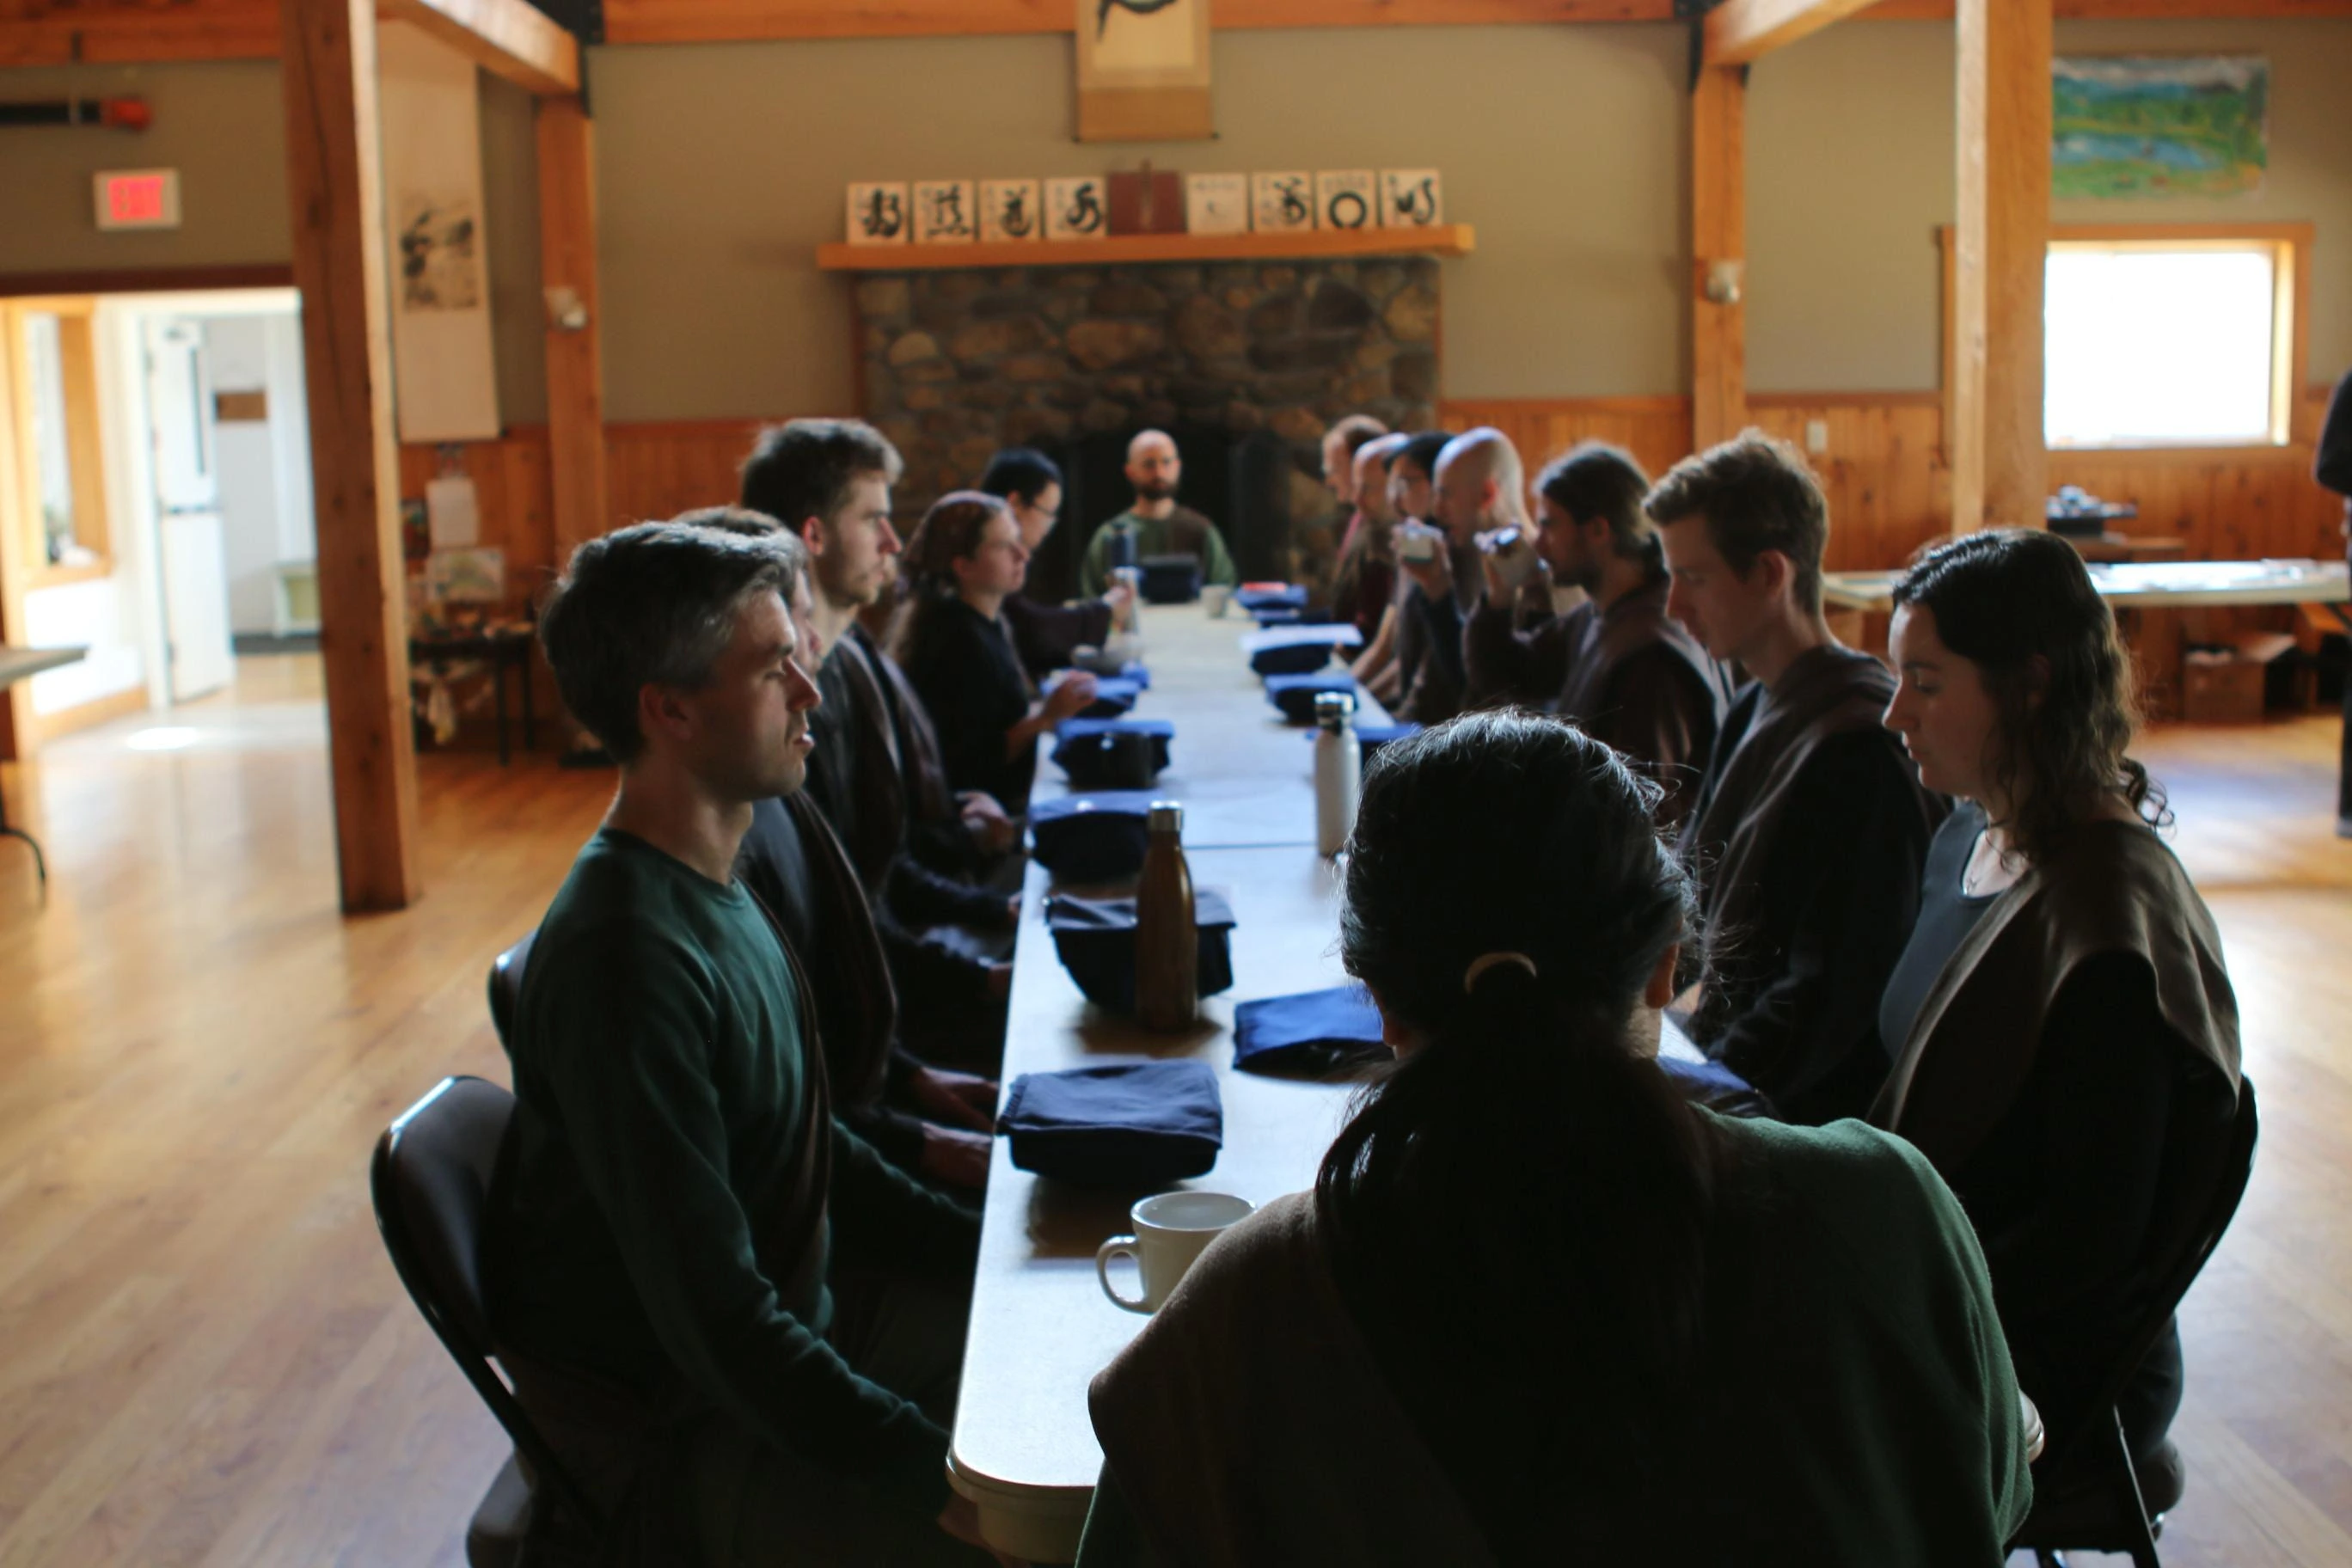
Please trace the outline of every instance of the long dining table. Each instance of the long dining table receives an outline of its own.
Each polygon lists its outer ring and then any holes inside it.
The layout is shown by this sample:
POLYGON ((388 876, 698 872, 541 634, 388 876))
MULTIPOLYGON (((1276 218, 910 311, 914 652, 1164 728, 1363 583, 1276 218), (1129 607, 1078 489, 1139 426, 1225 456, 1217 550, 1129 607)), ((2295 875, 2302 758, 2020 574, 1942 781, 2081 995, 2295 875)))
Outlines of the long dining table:
MULTIPOLYGON (((1311 1186, 1319 1161, 1349 1111, 1355 1083, 1300 1081, 1234 1070, 1232 1025, 1237 1002, 1339 984, 1337 872, 1315 849, 1311 728, 1284 724, 1248 668, 1239 640, 1253 626, 1241 613, 1213 619, 1199 605, 1144 606, 1139 622, 1150 682, 1134 714, 1174 722, 1171 761, 1154 793, 1185 805, 1184 842, 1196 888, 1223 890, 1234 912, 1232 988, 1204 1001, 1195 1028, 1160 1036, 1089 1005, 1059 963, 1043 910, 1051 883, 1042 866, 1029 867, 1013 960, 1003 1078, 1110 1062, 1191 1058, 1214 1069, 1223 1103, 1223 1146, 1213 1169, 1182 1186, 1236 1194, 1256 1205, 1311 1186)), ((1093 1262, 1099 1243, 1129 1229, 1128 1209, 1141 1193, 1076 1188, 1016 1169, 1000 1138, 990 1173, 959 1402, 949 1461, 950 1485, 977 1506, 983 1535, 998 1550, 1034 1563, 1073 1560, 1102 1459, 1087 1409, 1087 1384, 1147 1322, 1104 1298, 1093 1262)), ((1041 766, 1037 799, 1062 792, 1057 769, 1041 766)), ((1385 724, 1389 715, 1363 693, 1360 721, 1385 724)))

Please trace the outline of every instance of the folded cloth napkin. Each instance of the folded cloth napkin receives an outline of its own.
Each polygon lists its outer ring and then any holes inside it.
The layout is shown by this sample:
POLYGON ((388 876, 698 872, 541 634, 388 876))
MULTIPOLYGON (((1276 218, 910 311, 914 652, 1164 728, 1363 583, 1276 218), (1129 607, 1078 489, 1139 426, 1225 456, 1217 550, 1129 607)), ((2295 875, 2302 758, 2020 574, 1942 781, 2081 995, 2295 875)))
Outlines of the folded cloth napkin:
POLYGON ((1076 716, 1089 720, 1113 719, 1122 716, 1134 707, 1142 689, 1133 680, 1121 677, 1103 677, 1097 679, 1094 700, 1076 716))
POLYGON ((1150 788, 1168 763, 1175 727, 1170 720, 1121 718, 1110 719, 1076 718, 1059 724, 1052 761, 1065 771, 1074 789, 1084 791, 1150 788))
POLYGON ((1145 602, 1152 604, 1189 603, 1200 598, 1203 567, 1198 556, 1190 552, 1143 557, 1139 564, 1141 574, 1139 595, 1145 602))
POLYGON ((1772 1119, 1775 1114, 1766 1096, 1731 1069, 1713 1061, 1695 1062, 1661 1055, 1657 1063, 1687 1101, 1730 1117, 1772 1119))
POLYGON ((1129 682, 1139 691, 1149 689, 1151 684, 1149 669, 1143 663, 1129 660, 1115 672, 1114 678, 1129 682))
POLYGON ((1314 716, 1315 696, 1325 691, 1344 692, 1356 697, 1360 705, 1361 694, 1355 679, 1344 669, 1266 677, 1264 684, 1267 699, 1293 723, 1311 722, 1314 716))
POLYGON ((1148 842, 1148 814, 1155 795, 1148 790, 1094 792, 1045 800, 1033 800, 1028 814, 1034 857, 1060 880, 1076 883, 1108 882, 1136 876, 1141 868, 1148 842))
MULTIPOLYGON (((1045 917, 1062 963, 1087 1000, 1108 1010, 1127 1015, 1134 1008, 1136 899, 1132 898, 1087 899, 1055 893, 1046 900, 1045 917)), ((1213 995, 1229 989, 1233 982, 1229 933, 1236 922, 1228 900, 1218 889, 1195 889, 1194 910, 1198 939, 1197 990, 1200 995, 1213 995)))
POLYGON ((1261 582, 1240 584, 1234 593, 1234 602, 1245 611, 1255 613, 1263 608, 1275 609, 1305 610, 1308 602, 1308 591, 1305 585, 1284 583, 1261 582))
POLYGON ((1259 626, 1266 627, 1298 624, 1306 620, 1307 613, 1304 610, 1282 606, 1263 606, 1249 612, 1259 626))
POLYGON ((1204 1063, 1185 1059, 1106 1065, 1020 1076, 1012 1083, 996 1128, 1008 1137, 1013 1164, 1039 1175, 1091 1186, 1150 1187, 1204 1174, 1214 1166, 1222 1143, 1222 1105, 1214 1071, 1204 1063))
POLYGON ((1322 990, 1242 1002, 1234 1007, 1235 1068, 1255 1071, 1321 1076, 1388 1056, 1380 1014, 1362 985, 1352 984, 1322 990))
POLYGON ((1263 628, 1244 636, 1239 641, 1254 672, 1263 676, 1300 673, 1317 670, 1328 662, 1333 648, 1352 649, 1361 647, 1361 634, 1351 623, 1319 623, 1263 628))

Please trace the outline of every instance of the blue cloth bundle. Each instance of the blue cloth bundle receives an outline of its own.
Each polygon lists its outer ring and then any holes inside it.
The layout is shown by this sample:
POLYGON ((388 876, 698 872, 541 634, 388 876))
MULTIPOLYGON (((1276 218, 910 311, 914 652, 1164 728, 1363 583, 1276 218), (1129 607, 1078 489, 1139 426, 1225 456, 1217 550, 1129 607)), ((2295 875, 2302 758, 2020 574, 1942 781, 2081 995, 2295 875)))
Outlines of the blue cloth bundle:
POLYGON ((1306 673, 1319 669, 1328 662, 1333 649, 1355 649, 1362 645, 1361 634, 1353 625, 1343 623, 1318 623, 1265 628, 1244 636, 1240 643, 1254 672, 1262 676, 1306 673))
POLYGON ((1147 790, 1093 792, 1032 803, 1028 816, 1034 857, 1060 880, 1076 883, 1109 882, 1136 876, 1140 870, 1148 843, 1148 815, 1155 794, 1147 790))
POLYGON ((1044 1176, 1087 1185, 1139 1188, 1158 1186, 1203 1174, 1214 1167, 1222 1144, 1222 1103, 1213 1069, 1193 1059, 1106 1065, 1020 1076, 1011 1085, 996 1129, 1007 1136, 1014 1166, 1044 1176))
POLYGON ((1304 611, 1308 602, 1308 592, 1304 584, 1243 584, 1234 592, 1234 603, 1245 611, 1254 615, 1262 610, 1304 611))
MULTIPOLYGON (((1088 1000, 1108 1010, 1126 1015, 1133 1011, 1136 972, 1135 934, 1137 900, 1133 898, 1086 899, 1058 893, 1048 898, 1045 915, 1062 963, 1088 1000)), ((1198 941, 1197 991, 1202 996, 1221 994, 1233 984, 1230 934, 1236 920, 1223 891, 1200 888, 1193 896, 1198 941)))
POLYGON ((1149 789, 1168 763, 1175 726, 1168 720, 1122 718, 1111 719, 1076 718, 1057 726, 1052 761, 1066 772, 1073 787, 1080 791, 1149 789))
POLYGON ((1264 682, 1267 699, 1291 723, 1307 723, 1313 721, 1315 697, 1325 691, 1345 692, 1361 700, 1359 685, 1346 670, 1270 676, 1264 682))
POLYGON ((1195 602, 1201 595, 1202 566, 1200 557, 1190 552, 1144 557, 1139 563, 1141 575, 1139 591, 1141 598, 1149 604, 1172 604, 1195 602))
POLYGON ((1139 683, 1124 677, 1105 677, 1097 679, 1094 700, 1076 716, 1088 720, 1114 719, 1124 715, 1133 708, 1142 689, 1139 683))
POLYGON ((1251 1000, 1236 1005, 1234 1011, 1235 1067, 1245 1070, 1319 1077, 1387 1057, 1379 1012, 1362 985, 1353 984, 1313 992, 1251 1000))

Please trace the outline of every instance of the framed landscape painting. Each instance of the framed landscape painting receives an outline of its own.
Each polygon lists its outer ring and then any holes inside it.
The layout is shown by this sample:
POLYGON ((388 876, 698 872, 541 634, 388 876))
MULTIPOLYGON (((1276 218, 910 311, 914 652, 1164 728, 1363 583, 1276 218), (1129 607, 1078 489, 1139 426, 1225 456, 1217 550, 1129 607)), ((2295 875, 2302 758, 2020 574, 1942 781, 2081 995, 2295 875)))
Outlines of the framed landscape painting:
POLYGON ((2053 196, 2061 199, 2231 195, 2258 191, 2266 167, 2267 59, 2257 56, 2177 57, 2121 56, 2062 58, 2053 62, 2053 196))

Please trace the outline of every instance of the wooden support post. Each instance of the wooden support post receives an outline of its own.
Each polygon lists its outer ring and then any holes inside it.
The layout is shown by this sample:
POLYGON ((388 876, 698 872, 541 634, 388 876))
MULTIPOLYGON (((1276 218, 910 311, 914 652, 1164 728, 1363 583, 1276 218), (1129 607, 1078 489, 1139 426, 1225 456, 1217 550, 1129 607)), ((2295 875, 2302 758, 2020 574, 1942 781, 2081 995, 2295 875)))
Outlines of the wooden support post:
POLYGON ((1744 300, 1745 296, 1744 68, 1700 68, 1692 101, 1692 184, 1693 251, 1691 278, 1693 435, 1694 448, 1703 450, 1737 434, 1748 422, 1745 380, 1744 300))
POLYGON ((1946 434, 1952 471, 1954 531, 1990 526, 2042 526, 2048 487, 2043 427, 2043 288, 2049 234, 2052 117, 2052 0, 1960 0, 1958 8, 1958 219, 1955 242, 1953 363, 1949 367, 1952 428, 1946 434))
POLYGON ((402 909, 418 898, 416 787, 410 710, 404 567, 398 521, 373 0, 282 0, 282 62, 295 281, 300 292, 317 542, 317 568, 342 904, 347 911, 402 909))
POLYGON ((548 407, 554 532, 559 568, 575 546, 612 527, 602 398, 601 333, 597 283, 593 122, 579 100, 546 98, 536 106, 542 283, 549 301, 545 325, 548 407))

